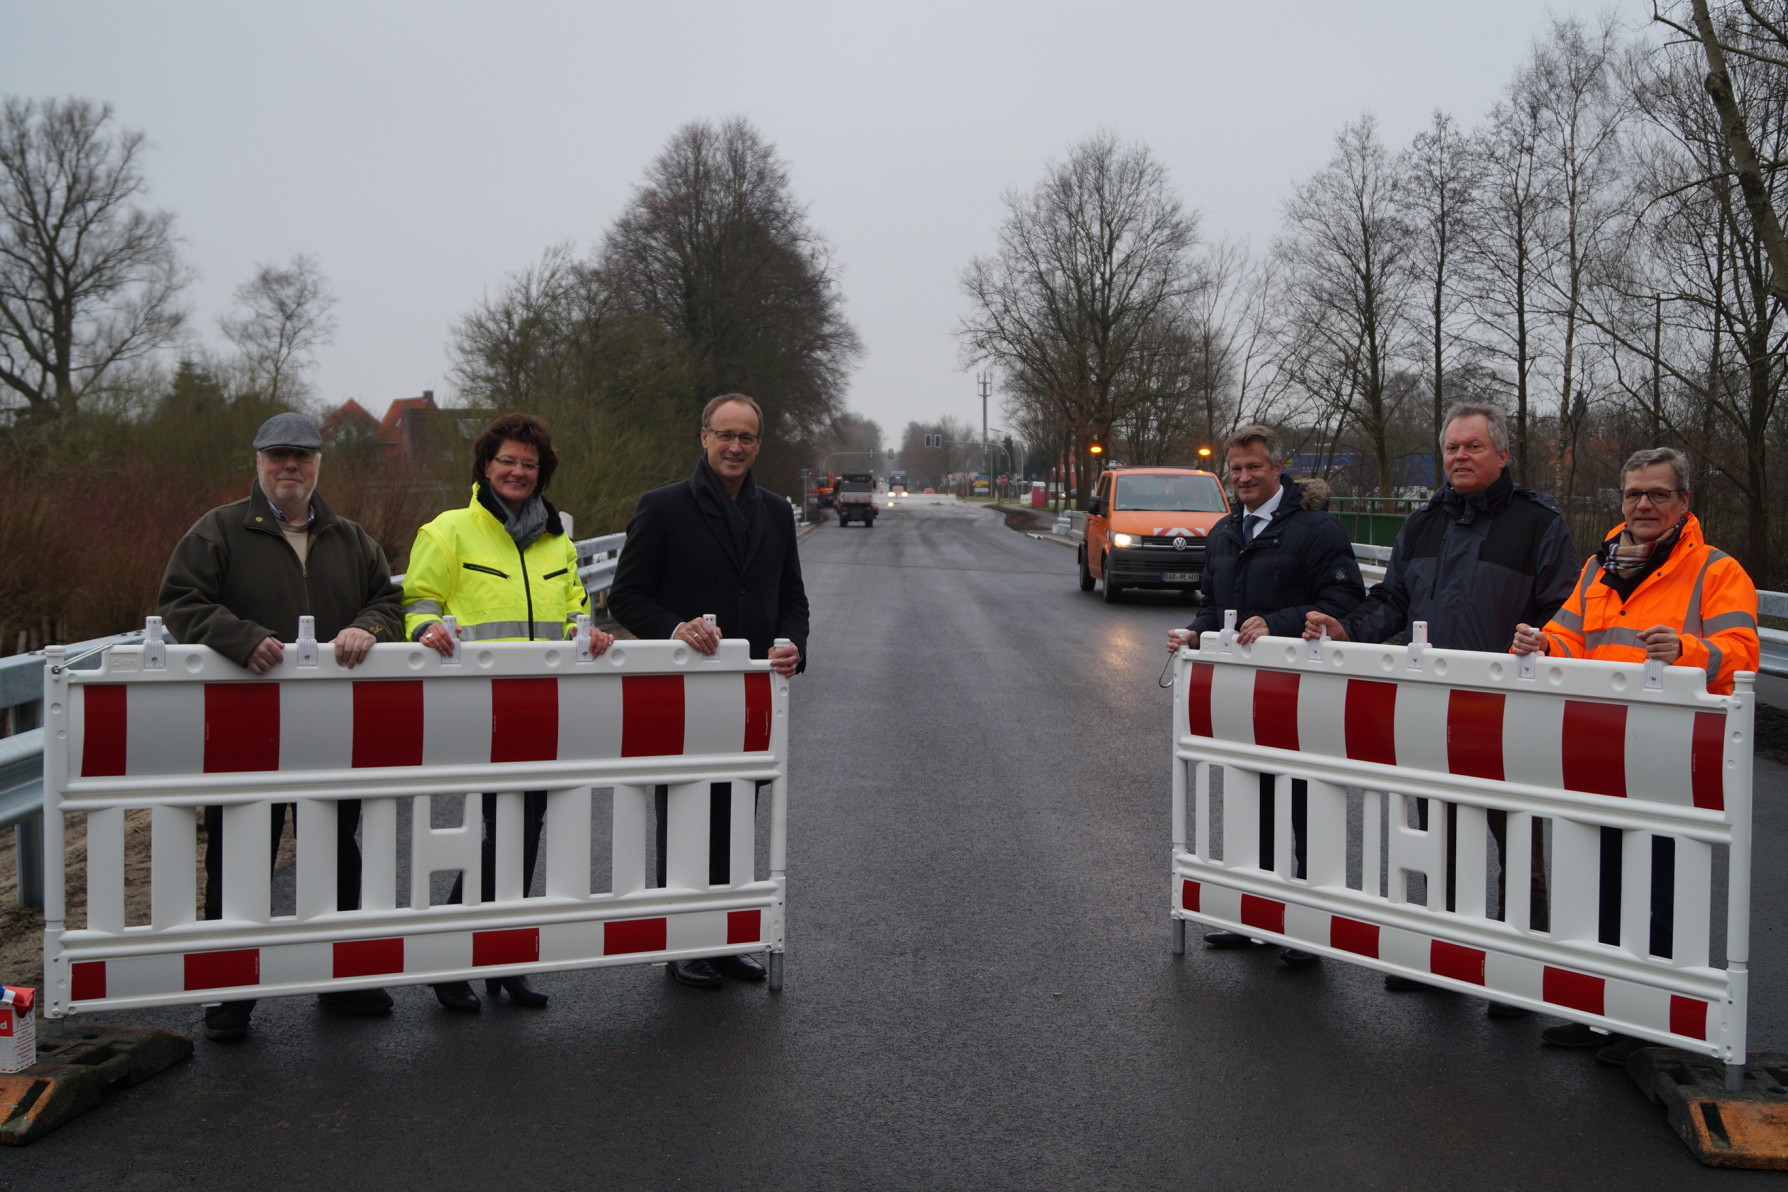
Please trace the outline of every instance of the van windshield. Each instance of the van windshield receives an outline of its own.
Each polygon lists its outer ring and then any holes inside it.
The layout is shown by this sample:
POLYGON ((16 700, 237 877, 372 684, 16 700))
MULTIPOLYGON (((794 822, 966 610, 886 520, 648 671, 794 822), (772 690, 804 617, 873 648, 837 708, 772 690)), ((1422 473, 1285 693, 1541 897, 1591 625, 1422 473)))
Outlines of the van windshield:
POLYGON ((1226 512, 1226 505, 1220 488, 1214 477, 1206 475, 1145 475, 1117 476, 1115 483, 1114 511, 1226 512))

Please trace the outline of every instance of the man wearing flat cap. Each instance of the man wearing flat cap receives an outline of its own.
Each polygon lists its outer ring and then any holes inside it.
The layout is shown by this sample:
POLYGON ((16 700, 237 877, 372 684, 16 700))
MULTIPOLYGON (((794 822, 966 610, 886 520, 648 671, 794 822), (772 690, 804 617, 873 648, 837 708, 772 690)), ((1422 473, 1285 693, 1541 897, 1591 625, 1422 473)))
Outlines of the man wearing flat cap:
MULTIPOLYGON (((316 492, 323 442, 316 426, 302 415, 284 412, 265 421, 254 438, 254 480, 247 498, 215 508, 200 518, 178 543, 168 563, 158 599, 158 611, 177 642, 206 645, 258 676, 282 662, 285 642, 296 640, 300 616, 314 616, 316 640, 331 645, 338 665, 356 667, 376 642, 401 640, 400 592, 393 586, 384 550, 358 525, 334 514, 316 492)), ((359 908, 362 858, 355 837, 361 813, 358 799, 337 802, 337 910, 359 908)), ((222 917, 222 808, 205 808, 206 919, 222 917)), ((253 1000, 224 1003, 207 1009, 204 1032, 212 1039, 241 1039, 247 1032, 253 1000)), ((321 994, 322 1003, 353 1014, 384 1014, 392 1007, 389 995, 378 989, 321 994)), ((276 849, 288 805, 273 805, 270 836, 276 849)))

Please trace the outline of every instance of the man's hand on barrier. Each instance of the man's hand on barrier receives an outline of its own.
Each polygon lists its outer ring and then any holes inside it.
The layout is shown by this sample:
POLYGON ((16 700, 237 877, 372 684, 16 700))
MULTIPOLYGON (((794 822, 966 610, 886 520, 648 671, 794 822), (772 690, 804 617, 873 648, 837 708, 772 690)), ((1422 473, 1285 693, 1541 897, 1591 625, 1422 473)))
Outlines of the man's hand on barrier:
POLYGON ((1526 623, 1519 623, 1516 628, 1509 652, 1516 655, 1525 655, 1534 653, 1549 654, 1549 642, 1542 631, 1526 623))
POLYGON ((1262 617, 1252 616, 1237 628, 1236 639, 1238 643, 1246 645, 1268 634, 1268 626, 1262 617))
POLYGON ((590 629, 590 653, 592 657, 597 657, 603 654, 616 640, 614 636, 592 625, 590 629))
POLYGON ((779 674, 788 677, 795 674, 800 662, 800 651, 798 646, 790 644, 782 646, 772 646, 768 654, 768 658, 774 671, 779 674))
POLYGON ((1645 648, 1648 658, 1668 664, 1676 662, 1682 655, 1681 638, 1678 631, 1668 626, 1660 624, 1641 631, 1637 635, 1640 642, 1645 648))
POLYGON ((455 647, 454 636, 442 622, 435 622, 427 627, 416 640, 420 643, 431 648, 444 657, 452 657, 455 647))
POLYGON ((1306 614, 1305 625, 1302 636, 1308 640, 1319 640, 1326 629, 1331 641, 1345 642, 1350 640, 1345 630, 1336 618, 1317 611, 1311 611, 1306 614))
POLYGON ((681 640, 703 654, 711 655, 716 652, 722 638, 717 625, 712 625, 704 617, 698 617, 677 625, 671 636, 677 640, 681 640))
POLYGON ((332 642, 336 663, 345 668, 352 668, 364 661, 376 640, 373 634, 357 627, 349 626, 341 631, 332 642))
POLYGON ((1167 641, 1167 649, 1170 654, 1176 653, 1183 647, 1193 642, 1194 636, 1190 629, 1182 628, 1168 630, 1167 641))
POLYGON ((263 674, 279 664, 283 658, 283 646, 277 637, 269 636, 260 643, 251 654, 245 665, 250 672, 257 675, 263 674))

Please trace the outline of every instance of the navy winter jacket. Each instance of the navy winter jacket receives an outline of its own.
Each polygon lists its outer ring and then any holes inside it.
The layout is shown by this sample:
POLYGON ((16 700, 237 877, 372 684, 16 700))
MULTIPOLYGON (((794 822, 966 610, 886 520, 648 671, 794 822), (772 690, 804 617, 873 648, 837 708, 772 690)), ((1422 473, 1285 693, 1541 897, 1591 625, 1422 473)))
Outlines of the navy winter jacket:
POLYGON ((1244 510, 1238 507, 1214 526, 1206 540, 1206 564, 1201 580, 1200 611, 1188 627, 1196 633, 1220 630, 1225 609, 1235 609, 1237 627, 1253 616, 1262 616, 1272 636, 1300 636, 1307 611, 1318 610, 1340 619, 1359 605, 1366 593, 1348 534, 1340 521, 1325 510, 1328 486, 1318 479, 1302 486, 1287 476, 1281 476, 1283 495, 1270 520, 1246 543, 1243 534, 1244 510))

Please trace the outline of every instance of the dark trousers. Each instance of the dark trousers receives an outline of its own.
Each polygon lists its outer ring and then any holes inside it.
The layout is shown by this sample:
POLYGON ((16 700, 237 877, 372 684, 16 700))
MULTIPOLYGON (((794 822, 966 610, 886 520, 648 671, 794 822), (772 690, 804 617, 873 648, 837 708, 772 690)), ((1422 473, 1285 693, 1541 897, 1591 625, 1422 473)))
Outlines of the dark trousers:
MULTIPOLYGON (((709 815, 709 883, 719 885, 730 884, 730 782, 711 783, 709 815)), ((654 807, 656 826, 656 881, 661 888, 666 882, 667 846, 668 786, 658 784, 654 789, 654 807)), ((760 793, 764 783, 759 783, 757 789, 760 793)))
MULTIPOLYGON (((1652 836, 1652 873, 1648 941, 1649 953, 1661 957, 1673 957, 1674 875, 1674 838, 1652 836)), ((1600 831, 1600 859, 1598 925, 1598 942, 1619 946, 1620 941, 1621 897, 1623 831, 1617 828, 1603 827, 1600 831)))
MULTIPOLYGON (((1532 834, 1530 860, 1530 929, 1549 931, 1549 889, 1546 877, 1543 835, 1537 831, 1532 834)), ((1498 908, 1506 916, 1506 901, 1507 811, 1490 809, 1486 813, 1486 824, 1496 848, 1498 863, 1496 882, 1498 908)), ((1448 831, 1444 886, 1444 905, 1449 912, 1456 911, 1457 805, 1449 803, 1445 805, 1448 831)), ((1417 799, 1417 826, 1424 831, 1428 828, 1428 799, 1417 799)))
MULTIPOLYGON (((547 802, 547 791, 524 791, 524 822, 522 836, 523 860, 523 893, 526 897, 532 888, 547 802)), ((495 898, 495 877, 496 793, 484 793, 482 797, 481 884, 481 899, 488 902, 495 898)), ((450 905, 462 902, 464 875, 462 870, 456 877, 447 901, 450 905)))
MULTIPOLYGON (((337 910, 359 909, 361 903, 361 853, 356 839, 361 813, 361 801, 356 799, 337 801, 337 910)), ((222 806, 208 805, 203 808, 203 821, 206 834, 204 861, 206 877, 204 916, 207 920, 221 918, 223 847, 222 806)), ((288 809, 293 804, 275 803, 270 810, 270 856, 276 856, 288 809)))
MULTIPOLYGON (((1274 869, 1274 841, 1276 816, 1275 775, 1262 772, 1259 777, 1260 818, 1259 867, 1266 870, 1274 869)), ((1306 850, 1308 789, 1306 780, 1293 778, 1292 783, 1290 805, 1294 858, 1294 876, 1299 879, 1306 878, 1306 850)))

